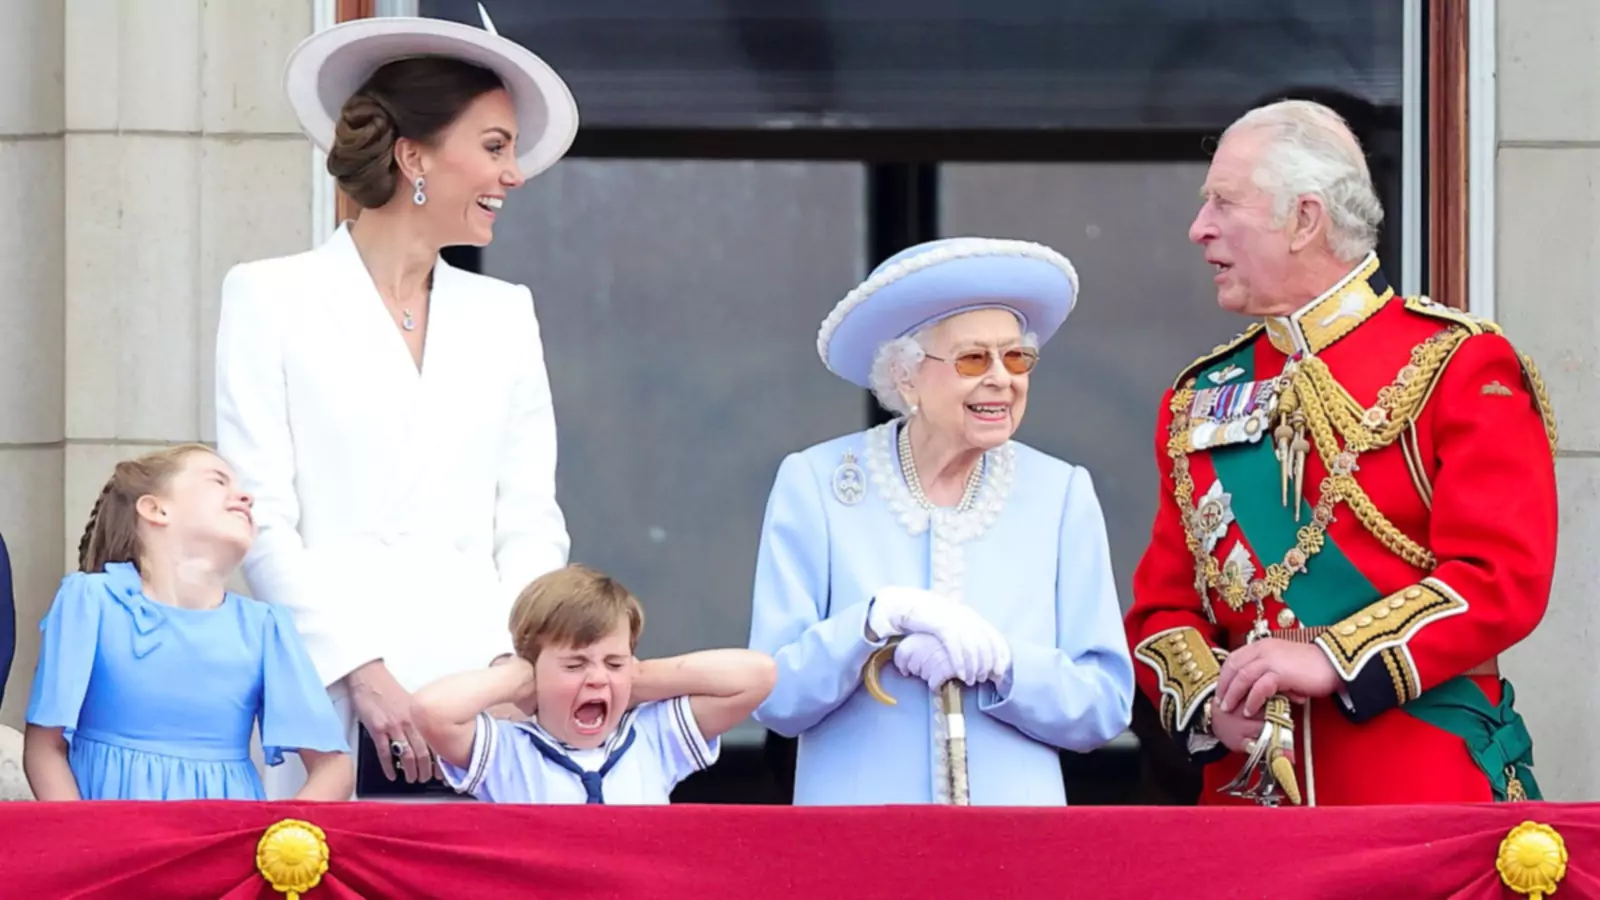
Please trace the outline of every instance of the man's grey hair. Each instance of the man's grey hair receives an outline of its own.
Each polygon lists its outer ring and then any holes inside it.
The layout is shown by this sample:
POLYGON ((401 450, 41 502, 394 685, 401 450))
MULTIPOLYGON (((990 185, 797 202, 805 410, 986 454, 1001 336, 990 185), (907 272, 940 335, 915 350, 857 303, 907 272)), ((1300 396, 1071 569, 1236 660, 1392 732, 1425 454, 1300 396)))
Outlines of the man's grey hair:
MULTIPOLYGON (((923 328, 911 335, 893 339, 882 344, 875 353, 870 373, 869 385, 878 403, 886 410, 898 416, 909 415, 910 409, 899 388, 912 381, 926 356, 926 341, 938 323, 923 328)), ((1020 344, 1036 350, 1040 341, 1035 333, 1030 332, 1023 334, 1020 344)))
POLYGON ((1267 140, 1262 162, 1254 174, 1255 183, 1274 197, 1274 216, 1277 226, 1286 225, 1301 196, 1312 195, 1320 198, 1329 216, 1328 240, 1331 250, 1343 261, 1354 262, 1374 249, 1384 213, 1373 184, 1361 147, 1345 120, 1329 107, 1308 100, 1284 100, 1253 109, 1229 126, 1222 136, 1247 129, 1263 132, 1267 140))

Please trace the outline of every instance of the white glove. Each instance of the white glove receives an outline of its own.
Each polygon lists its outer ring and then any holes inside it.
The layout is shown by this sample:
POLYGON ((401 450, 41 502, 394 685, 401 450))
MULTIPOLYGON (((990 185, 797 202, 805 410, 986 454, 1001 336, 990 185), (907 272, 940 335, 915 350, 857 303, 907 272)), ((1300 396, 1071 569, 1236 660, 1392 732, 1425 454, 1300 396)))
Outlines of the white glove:
POLYGON ((868 630, 879 640, 886 640, 893 636, 925 630, 912 624, 920 619, 916 611, 926 607, 945 607, 954 605, 946 598, 929 590, 900 586, 890 586, 879 589, 871 602, 867 622, 868 630))
POLYGON ((936 691, 947 681, 955 677, 955 668, 949 654, 939 640, 930 634, 918 633, 904 637, 897 647, 894 656, 895 665, 903 676, 918 678, 927 682, 930 690, 936 691))
MULTIPOLYGON (((975 611, 930 591, 894 586, 880 590, 874 600, 868 627, 882 639, 895 635, 931 635, 942 646, 953 668, 953 676, 970 685, 1001 678, 1010 669, 1010 650, 1005 638, 975 611)), ((901 664, 897 650, 897 668, 901 664)))

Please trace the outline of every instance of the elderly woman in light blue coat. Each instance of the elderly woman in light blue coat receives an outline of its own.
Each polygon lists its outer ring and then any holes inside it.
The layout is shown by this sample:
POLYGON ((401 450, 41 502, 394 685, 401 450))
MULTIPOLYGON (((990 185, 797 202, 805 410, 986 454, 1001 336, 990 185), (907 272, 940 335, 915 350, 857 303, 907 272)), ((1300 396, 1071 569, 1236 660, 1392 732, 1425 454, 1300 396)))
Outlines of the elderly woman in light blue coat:
POLYGON ((896 420, 793 453, 782 461, 766 508, 753 594, 751 647, 773 654, 780 668, 776 688, 754 717, 776 733, 799 738, 794 803, 804 805, 968 802, 979 805, 1060 805, 1067 802, 1056 749, 1093 751, 1129 725, 1133 681, 1100 508, 1089 472, 1012 440, 1029 402, 1029 377, 1041 348, 1063 323, 1077 301, 1078 279, 1070 261, 1048 247, 1018 241, 958 237, 915 246, 889 259, 838 304, 821 326, 817 350, 830 371, 875 393, 896 420), (874 698, 863 682, 867 659, 888 642, 896 642, 880 687, 893 703, 874 698), (954 797, 951 776, 950 737, 965 737, 965 798, 954 797), (963 686, 948 715, 938 691, 951 679, 963 686))

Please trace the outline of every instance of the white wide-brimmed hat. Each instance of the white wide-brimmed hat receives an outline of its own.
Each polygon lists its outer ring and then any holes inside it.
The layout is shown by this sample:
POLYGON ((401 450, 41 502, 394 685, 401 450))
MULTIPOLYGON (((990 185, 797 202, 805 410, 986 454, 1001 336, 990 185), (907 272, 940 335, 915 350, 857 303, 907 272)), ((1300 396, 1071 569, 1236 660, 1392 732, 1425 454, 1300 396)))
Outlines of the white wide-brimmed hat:
POLYGON ((1078 301, 1078 275, 1068 258, 1046 246, 1026 241, 975 237, 955 237, 919 244, 888 258, 834 307, 821 326, 816 340, 819 356, 830 371, 861 387, 870 388, 871 365, 880 347, 889 341, 914 334, 928 326, 965 311, 993 308, 1007 309, 1018 317, 1025 333, 1033 332, 1042 347, 1062 325, 1078 301))
POLYGON ((343 105, 379 67, 397 59, 442 55, 481 66, 497 74, 512 98, 518 124, 517 159, 524 178, 531 178, 556 163, 570 148, 578 127, 577 105, 567 85, 546 62, 519 44, 498 35, 480 3, 484 29, 446 20, 411 17, 374 17, 345 22, 316 33, 302 41, 289 56, 284 75, 287 98, 304 133, 324 152, 330 151, 343 105))

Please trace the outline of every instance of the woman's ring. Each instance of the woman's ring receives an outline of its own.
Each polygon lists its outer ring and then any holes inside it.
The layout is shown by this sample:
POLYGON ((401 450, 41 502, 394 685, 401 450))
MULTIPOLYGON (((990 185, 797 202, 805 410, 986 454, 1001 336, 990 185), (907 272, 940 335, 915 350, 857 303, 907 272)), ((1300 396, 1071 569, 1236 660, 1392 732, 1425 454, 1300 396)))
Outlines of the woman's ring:
POLYGON ((407 744, 399 740, 391 740, 389 746, 391 757, 396 764, 400 763, 407 748, 407 744))

